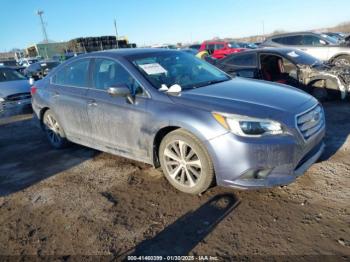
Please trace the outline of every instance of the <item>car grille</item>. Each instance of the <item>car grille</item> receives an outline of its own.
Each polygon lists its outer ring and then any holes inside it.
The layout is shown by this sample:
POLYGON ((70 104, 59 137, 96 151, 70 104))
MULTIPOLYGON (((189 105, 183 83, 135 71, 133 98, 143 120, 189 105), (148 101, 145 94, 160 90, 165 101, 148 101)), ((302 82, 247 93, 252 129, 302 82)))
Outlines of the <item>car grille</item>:
POLYGON ((319 105, 315 107, 302 114, 297 116, 297 126, 304 139, 307 140, 317 133, 323 128, 325 124, 324 115, 322 107, 319 105))
POLYGON ((17 101, 22 100, 29 99, 31 98, 31 94, 29 93, 19 93, 15 94, 7 96, 5 100, 9 102, 13 101, 17 101))

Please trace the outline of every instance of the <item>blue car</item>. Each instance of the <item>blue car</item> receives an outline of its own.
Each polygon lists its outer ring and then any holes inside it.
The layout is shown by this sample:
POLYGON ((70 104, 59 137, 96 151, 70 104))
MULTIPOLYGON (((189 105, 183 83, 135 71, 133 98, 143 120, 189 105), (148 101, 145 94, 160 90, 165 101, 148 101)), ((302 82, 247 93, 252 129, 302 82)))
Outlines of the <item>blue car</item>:
POLYGON ((30 84, 27 78, 12 68, 3 66, 0 66, 0 115, 1 117, 14 115, 18 113, 22 113, 25 108, 30 108, 31 101, 30 88, 30 84))
POLYGON ((320 156, 324 148, 325 121, 322 107, 315 98, 301 91, 291 87, 280 88, 280 84, 232 77, 208 63, 182 51, 158 49, 129 49, 125 50, 112 50, 87 54, 71 59, 52 70, 44 79, 39 81, 32 87, 33 109, 53 147, 62 148, 72 142, 113 154, 148 163, 156 167, 161 166, 165 176, 172 185, 180 191, 192 194, 202 193, 214 184, 229 187, 243 189, 255 189, 289 184, 306 171, 320 156))

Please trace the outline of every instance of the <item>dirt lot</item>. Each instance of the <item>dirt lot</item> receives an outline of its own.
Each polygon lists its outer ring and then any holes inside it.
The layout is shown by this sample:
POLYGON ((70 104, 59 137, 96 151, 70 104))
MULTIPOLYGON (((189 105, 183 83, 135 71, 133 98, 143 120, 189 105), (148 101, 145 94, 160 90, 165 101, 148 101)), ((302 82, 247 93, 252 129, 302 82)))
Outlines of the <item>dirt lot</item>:
POLYGON ((42 258, 53 255, 66 260, 74 259, 75 255, 107 255, 111 258, 122 259, 131 254, 211 255, 225 261, 233 256, 248 260, 256 258, 289 258, 321 261, 319 255, 325 255, 322 259, 346 261, 350 254, 350 104, 344 103, 326 103, 327 123, 327 149, 321 160, 293 184, 287 187, 256 191, 240 191, 217 187, 211 189, 202 196, 192 196, 177 192, 168 184, 160 172, 147 165, 75 145, 70 148, 59 151, 51 149, 43 134, 34 124, 29 114, 0 120, 0 255, 35 255, 42 258))

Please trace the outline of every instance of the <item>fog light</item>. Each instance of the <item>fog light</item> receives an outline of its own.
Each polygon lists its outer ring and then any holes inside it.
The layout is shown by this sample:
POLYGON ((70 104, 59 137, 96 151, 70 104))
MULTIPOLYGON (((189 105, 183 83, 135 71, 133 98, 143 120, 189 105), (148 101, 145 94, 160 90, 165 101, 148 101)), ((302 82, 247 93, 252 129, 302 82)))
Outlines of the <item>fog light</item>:
POLYGON ((272 169, 259 169, 255 170, 249 170, 242 175, 241 178, 242 179, 264 179, 271 173, 272 169))

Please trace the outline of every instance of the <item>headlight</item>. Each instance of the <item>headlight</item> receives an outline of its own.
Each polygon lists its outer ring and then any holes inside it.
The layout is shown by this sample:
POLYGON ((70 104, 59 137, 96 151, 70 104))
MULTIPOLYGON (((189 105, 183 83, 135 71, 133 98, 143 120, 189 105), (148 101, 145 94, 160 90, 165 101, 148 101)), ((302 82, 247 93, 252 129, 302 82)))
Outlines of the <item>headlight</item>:
POLYGON ((282 126, 279 122, 267 119, 261 119, 238 115, 222 113, 212 112, 214 118, 225 128, 229 130, 235 134, 240 136, 257 137, 265 135, 278 135, 284 133, 282 126))

